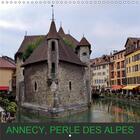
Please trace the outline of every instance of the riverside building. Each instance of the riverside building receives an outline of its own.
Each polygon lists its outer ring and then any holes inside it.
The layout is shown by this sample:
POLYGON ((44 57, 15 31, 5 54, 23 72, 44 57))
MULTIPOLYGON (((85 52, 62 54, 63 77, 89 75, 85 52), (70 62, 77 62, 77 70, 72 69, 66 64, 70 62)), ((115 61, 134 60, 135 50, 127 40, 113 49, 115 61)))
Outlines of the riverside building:
POLYGON ((139 93, 140 93, 140 38, 128 38, 125 45, 126 51, 125 55, 126 63, 126 74, 127 82, 127 86, 122 89, 126 90, 128 93, 132 94, 133 92, 135 95, 139 93))
POLYGON ((110 56, 106 55, 102 55, 104 56, 98 58, 92 59, 90 60, 91 64, 92 78, 92 88, 96 90, 105 90, 110 89, 110 56))
POLYGON ((26 110, 30 110, 39 111, 41 115, 42 113, 48 117, 58 117, 68 115, 70 111, 72 113, 76 113, 87 109, 90 102, 91 102, 90 87, 90 63, 91 45, 84 36, 80 41, 79 41, 69 34, 66 35, 61 25, 58 32, 55 23, 53 15, 49 31, 46 35, 30 36, 25 36, 23 41, 20 47, 15 56, 16 61, 17 83, 17 100, 21 102, 21 106, 26 110), (28 52, 28 48, 32 45, 35 45, 35 49, 28 58, 24 58, 28 52))
POLYGON ((121 51, 116 52, 112 55, 111 56, 110 71, 110 76, 111 74, 110 80, 111 86, 111 90, 121 90, 126 84, 126 78, 125 63, 125 50, 121 50, 121 51))

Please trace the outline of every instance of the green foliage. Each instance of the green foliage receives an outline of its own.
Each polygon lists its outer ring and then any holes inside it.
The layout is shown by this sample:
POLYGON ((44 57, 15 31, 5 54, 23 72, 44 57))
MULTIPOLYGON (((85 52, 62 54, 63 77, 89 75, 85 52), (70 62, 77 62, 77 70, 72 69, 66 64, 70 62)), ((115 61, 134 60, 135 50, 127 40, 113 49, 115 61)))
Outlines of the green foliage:
POLYGON ((74 44, 65 38, 63 38, 64 43, 73 49, 77 46, 74 45, 72 45, 74 44))
POLYGON ((0 94, 4 94, 5 92, 4 91, 0 91, 0 94))
POLYGON ((8 112, 15 114, 17 109, 17 104, 14 102, 9 102, 11 101, 7 99, 3 99, 1 96, 0 98, 0 105, 8 112))
POLYGON ((14 102, 10 102, 10 104, 8 104, 16 108, 17 110, 17 104, 14 102))
POLYGON ((15 102, 10 102, 8 106, 6 107, 6 111, 12 113, 16 113, 17 107, 17 106, 15 102))
POLYGON ((31 43, 32 44, 29 44, 26 50, 23 55, 23 59, 26 60, 31 54, 36 47, 35 44, 31 43))
POLYGON ((8 99, 3 99, 3 101, 2 101, 4 106, 8 106, 10 102, 8 99))
POLYGON ((26 60, 38 46, 43 42, 44 38, 45 37, 39 37, 36 41, 29 44, 28 45, 26 50, 23 54, 23 60, 26 60))
POLYGON ((44 41, 45 37, 40 37, 36 40, 35 45, 38 46, 44 41))
POLYGON ((6 107, 7 112, 14 113, 16 113, 16 111, 15 107, 8 105, 10 106, 6 107))

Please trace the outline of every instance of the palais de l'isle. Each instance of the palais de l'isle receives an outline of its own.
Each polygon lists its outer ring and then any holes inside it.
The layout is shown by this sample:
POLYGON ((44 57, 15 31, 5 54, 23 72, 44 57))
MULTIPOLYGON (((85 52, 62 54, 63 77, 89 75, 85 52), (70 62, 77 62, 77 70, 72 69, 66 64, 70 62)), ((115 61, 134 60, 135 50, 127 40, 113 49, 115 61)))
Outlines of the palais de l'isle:
POLYGON ((23 109, 28 110, 38 111, 43 114, 49 117, 58 117, 68 115, 69 112, 74 113, 80 112, 88 108, 91 101, 90 76, 90 62, 91 46, 85 37, 82 37, 81 41, 77 41, 72 35, 66 34, 61 26, 57 32, 55 22, 53 17, 51 23, 49 30, 49 32, 45 35, 30 36, 26 35, 25 36, 23 41, 15 56, 16 64, 16 72, 17 76, 16 81, 17 101, 20 102, 23 109), (25 59, 24 56, 29 48, 32 44, 37 45, 32 53, 25 59))

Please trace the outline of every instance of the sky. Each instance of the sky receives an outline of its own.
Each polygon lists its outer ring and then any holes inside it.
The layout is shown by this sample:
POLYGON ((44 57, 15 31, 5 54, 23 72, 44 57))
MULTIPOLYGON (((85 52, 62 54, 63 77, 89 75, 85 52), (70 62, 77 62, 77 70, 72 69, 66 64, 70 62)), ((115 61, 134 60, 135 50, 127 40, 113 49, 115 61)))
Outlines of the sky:
MULTIPOLYGON (((58 30, 62 21, 62 26, 66 34, 70 29, 70 34, 75 37, 79 42, 84 35, 91 44, 92 50, 91 58, 102 56, 104 54, 109 54, 114 50, 119 50, 123 49, 126 41, 128 37, 140 37, 140 19, 139 15, 140 11, 140 3, 136 4, 97 4, 54 4, 55 19, 56 25, 58 30)), ((27 30, 27 35, 43 35, 47 34, 50 26, 52 10, 51 9, 51 4, 4 4, 0 3, 0 56, 5 55, 14 58, 14 56, 21 44, 24 38, 25 33, 27 30)))

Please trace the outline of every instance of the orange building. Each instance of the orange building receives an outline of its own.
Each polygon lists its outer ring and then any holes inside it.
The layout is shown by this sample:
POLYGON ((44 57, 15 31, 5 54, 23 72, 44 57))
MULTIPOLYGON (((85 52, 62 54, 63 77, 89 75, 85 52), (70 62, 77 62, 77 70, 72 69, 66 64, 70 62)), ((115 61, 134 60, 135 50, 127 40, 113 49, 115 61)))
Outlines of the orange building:
POLYGON ((120 50, 122 51, 116 52, 111 56, 111 60, 110 73, 111 77, 110 81, 112 90, 117 90, 122 89, 123 86, 126 85, 126 80, 125 65, 125 50, 120 50))
POLYGON ((12 90, 14 87, 14 79, 13 79, 15 72, 16 69, 14 61, 10 58, 6 56, 2 56, 4 57, 0 57, 0 91, 12 91, 12 90))

